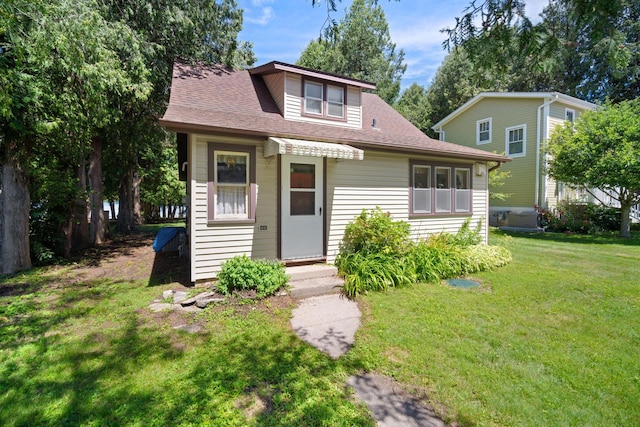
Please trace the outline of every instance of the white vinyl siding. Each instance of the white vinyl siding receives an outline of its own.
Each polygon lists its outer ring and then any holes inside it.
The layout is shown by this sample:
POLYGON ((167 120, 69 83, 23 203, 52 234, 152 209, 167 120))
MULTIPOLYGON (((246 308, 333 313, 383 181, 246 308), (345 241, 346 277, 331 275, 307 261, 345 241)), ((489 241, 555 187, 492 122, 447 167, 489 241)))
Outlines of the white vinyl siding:
POLYGON ((275 259, 277 242, 277 189, 276 158, 264 159, 262 149, 262 142, 257 145, 256 158, 256 181, 258 188, 256 219, 255 224, 226 224, 222 225, 208 224, 208 214, 207 210, 208 196, 207 188, 208 170, 207 154, 209 141, 225 144, 257 144, 250 140, 215 138, 199 135, 191 135, 191 162, 193 166, 190 188, 192 195, 192 221, 190 225, 191 265, 191 281, 212 280, 225 260, 234 256, 245 254, 254 259, 264 258, 275 259))
MULTIPOLYGON (((327 241, 327 262, 334 262, 347 224, 360 214, 363 208, 372 209, 378 206, 385 212, 389 212, 394 219, 408 221, 411 226, 411 235, 413 239, 419 239, 435 233, 446 232, 456 233, 469 215, 453 215, 413 218, 409 219, 409 157, 402 155, 366 151, 364 161, 328 161, 327 168, 328 232, 327 241)), ((473 178, 473 205, 472 226, 488 218, 488 195, 486 176, 473 178)), ((483 227, 483 241, 487 242, 487 229, 483 227)), ((457 159, 449 159, 442 162, 451 162, 457 159)), ((438 160, 425 159, 432 163, 438 160)), ((468 169, 473 169, 471 163, 468 169)))

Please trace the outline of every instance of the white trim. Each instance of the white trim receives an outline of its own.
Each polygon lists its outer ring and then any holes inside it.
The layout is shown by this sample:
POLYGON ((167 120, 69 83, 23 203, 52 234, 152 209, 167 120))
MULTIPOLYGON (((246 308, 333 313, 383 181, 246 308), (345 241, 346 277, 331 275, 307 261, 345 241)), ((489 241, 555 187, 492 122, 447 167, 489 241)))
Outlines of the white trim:
POLYGON ((574 123, 576 119, 576 111, 573 109, 565 107, 565 121, 569 121, 572 123, 574 123), (571 120, 568 120, 568 116, 570 112, 572 116, 571 120))
POLYGON ((515 126, 505 128, 505 151, 506 155, 513 158, 526 156, 526 124, 523 124, 515 126), (518 153, 512 154, 509 149, 511 141, 509 139, 509 132, 511 131, 518 130, 522 128, 522 153, 518 153))
MULTIPOLYGON (((476 143, 477 145, 481 145, 488 144, 492 142, 492 130, 493 132, 492 123, 492 117, 487 117, 489 118, 481 119, 476 121, 476 143), (480 134, 481 133, 480 128, 481 124, 487 123, 488 121, 489 128, 488 130, 489 136, 487 140, 480 141, 480 134)), ((481 131, 484 132, 488 132, 486 131, 481 131)))
POLYGON ((574 97, 557 92, 482 92, 477 95, 437 123, 431 127, 436 130, 452 120, 474 105, 482 99, 487 98, 529 99, 544 99, 556 97, 565 103, 571 106, 582 109, 591 110, 595 110, 597 105, 574 97))

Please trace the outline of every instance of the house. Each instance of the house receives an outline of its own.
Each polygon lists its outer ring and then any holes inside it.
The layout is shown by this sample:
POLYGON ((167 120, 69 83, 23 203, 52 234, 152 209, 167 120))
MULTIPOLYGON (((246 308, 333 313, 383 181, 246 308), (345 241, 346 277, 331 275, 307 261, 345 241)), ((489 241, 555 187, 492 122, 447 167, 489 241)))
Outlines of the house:
POLYGON ((442 231, 456 232, 467 218, 482 222, 485 242, 487 238, 488 198, 487 163, 509 161, 504 156, 428 138, 370 90, 376 87, 371 83, 278 62, 271 62, 249 70, 233 71, 221 66, 191 66, 175 64, 169 106, 160 123, 169 130, 177 133, 181 165, 187 184, 189 202, 188 233, 191 280, 195 282, 213 279, 226 259, 243 254, 256 258, 277 259, 290 263, 334 261, 347 224, 365 208, 380 207, 396 219, 409 221, 414 239, 442 231))
POLYGON ((511 195, 508 199, 490 206, 490 221, 492 225, 503 224, 509 213, 513 214, 511 222, 523 221, 517 218, 529 212, 534 213, 535 207, 554 208, 558 201, 568 198, 574 199, 581 196, 550 178, 545 171, 546 160, 545 145, 553 129, 566 121, 573 121, 585 111, 596 109, 596 105, 558 92, 482 92, 470 100, 433 126, 434 130, 439 133, 440 139, 454 141, 458 144, 497 153, 504 153, 513 160, 503 169, 511 172, 510 177, 500 191, 511 195))

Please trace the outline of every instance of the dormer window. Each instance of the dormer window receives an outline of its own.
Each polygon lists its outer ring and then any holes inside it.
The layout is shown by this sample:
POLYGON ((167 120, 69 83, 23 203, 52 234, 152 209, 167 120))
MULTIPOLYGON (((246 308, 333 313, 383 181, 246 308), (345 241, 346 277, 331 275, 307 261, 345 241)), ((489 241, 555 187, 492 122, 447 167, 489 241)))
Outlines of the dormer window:
POLYGON ((337 119, 341 120, 345 119, 345 87, 341 86, 326 84, 314 81, 304 81, 304 114, 318 116, 326 118, 337 119))

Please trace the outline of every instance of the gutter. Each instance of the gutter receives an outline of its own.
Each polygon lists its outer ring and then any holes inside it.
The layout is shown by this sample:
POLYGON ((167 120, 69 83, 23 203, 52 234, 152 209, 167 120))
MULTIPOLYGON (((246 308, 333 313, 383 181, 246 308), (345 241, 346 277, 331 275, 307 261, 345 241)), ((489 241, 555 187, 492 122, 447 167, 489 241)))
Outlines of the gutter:
MULTIPOLYGON (((541 152, 542 130, 541 132, 542 109, 547 107, 554 102, 558 101, 559 97, 558 93, 555 93, 553 98, 545 102, 537 108, 537 124, 536 147, 536 172, 535 195, 535 200, 534 204, 541 207, 540 198, 540 164, 541 152)), ((545 132, 547 127, 545 122, 545 132)))

